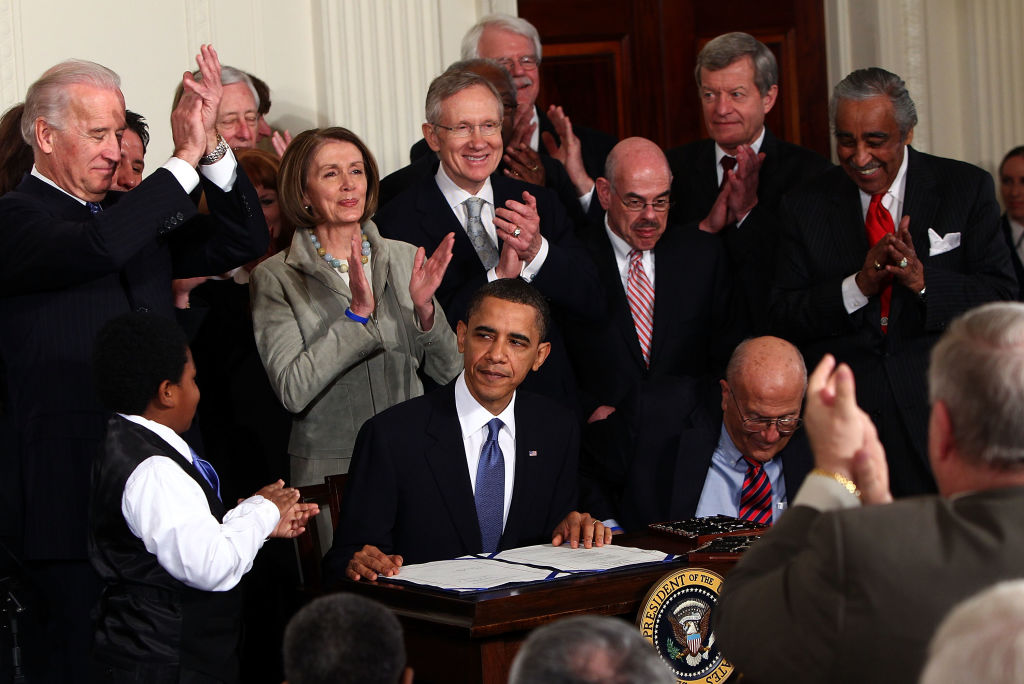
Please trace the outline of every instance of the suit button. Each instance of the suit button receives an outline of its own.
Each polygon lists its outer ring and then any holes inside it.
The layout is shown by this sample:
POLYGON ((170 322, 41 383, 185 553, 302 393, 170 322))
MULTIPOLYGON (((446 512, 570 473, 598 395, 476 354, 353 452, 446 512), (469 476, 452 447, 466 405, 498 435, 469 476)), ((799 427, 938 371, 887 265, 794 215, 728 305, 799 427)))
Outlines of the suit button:
POLYGON ((176 215, 176 219, 179 221, 183 220, 185 218, 184 217, 183 213, 179 211, 176 215))
POLYGON ((149 307, 142 305, 136 307, 135 312, 138 313, 149 313, 150 311, 149 307))

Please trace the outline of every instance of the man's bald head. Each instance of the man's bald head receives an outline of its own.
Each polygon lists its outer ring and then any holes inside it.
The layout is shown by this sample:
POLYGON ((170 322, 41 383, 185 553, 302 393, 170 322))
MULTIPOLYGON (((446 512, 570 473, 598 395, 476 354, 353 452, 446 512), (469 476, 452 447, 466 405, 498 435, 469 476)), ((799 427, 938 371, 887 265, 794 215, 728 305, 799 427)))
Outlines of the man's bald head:
POLYGON ((802 355, 794 345, 780 338, 767 336, 749 339, 738 345, 730 360, 722 386, 722 406, 724 423, 732 441, 743 455, 765 462, 775 457, 788 443, 790 436, 779 434, 777 425, 773 424, 766 428, 752 421, 759 419, 792 418, 799 417, 807 381, 807 374, 802 355))
POLYGON ((632 137, 619 142, 608 155, 605 166, 605 176, 596 181, 598 198, 606 212, 609 229, 635 250, 642 251, 652 250, 666 228, 672 176, 666 157, 658 145, 644 138, 632 137))

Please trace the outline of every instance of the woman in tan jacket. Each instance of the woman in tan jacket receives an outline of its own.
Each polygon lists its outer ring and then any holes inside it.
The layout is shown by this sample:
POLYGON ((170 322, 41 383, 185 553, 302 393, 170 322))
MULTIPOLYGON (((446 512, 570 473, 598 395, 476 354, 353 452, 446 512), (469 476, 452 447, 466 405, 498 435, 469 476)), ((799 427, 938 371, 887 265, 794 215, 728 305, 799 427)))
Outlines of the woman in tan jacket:
POLYGON ((371 219, 378 197, 379 174, 373 156, 360 139, 348 130, 338 127, 303 132, 292 141, 282 158, 279 191, 282 212, 297 228, 289 248, 262 263, 252 274, 253 318, 257 345, 272 386, 285 407, 295 415, 290 438, 291 486, 321 483, 325 475, 347 472, 357 432, 366 419, 397 403, 424 393, 418 369, 443 385, 455 377, 463 366, 455 338, 434 295, 450 260, 455 236, 450 233, 427 260, 423 248, 382 238, 371 219))

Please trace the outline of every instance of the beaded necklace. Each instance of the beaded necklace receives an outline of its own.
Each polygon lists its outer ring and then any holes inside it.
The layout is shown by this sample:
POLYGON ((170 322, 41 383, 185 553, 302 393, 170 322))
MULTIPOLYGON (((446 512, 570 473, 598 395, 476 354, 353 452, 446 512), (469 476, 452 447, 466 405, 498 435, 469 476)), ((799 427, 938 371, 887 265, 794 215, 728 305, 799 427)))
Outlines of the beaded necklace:
MULTIPOLYGON (((330 254, 321 244, 315 234, 314 229, 310 228, 308 231, 312 244, 317 254, 321 257, 333 268, 337 269, 342 273, 347 273, 349 269, 347 260, 338 259, 330 254)), ((361 234, 361 263, 364 265, 368 263, 372 250, 366 234, 361 234)))

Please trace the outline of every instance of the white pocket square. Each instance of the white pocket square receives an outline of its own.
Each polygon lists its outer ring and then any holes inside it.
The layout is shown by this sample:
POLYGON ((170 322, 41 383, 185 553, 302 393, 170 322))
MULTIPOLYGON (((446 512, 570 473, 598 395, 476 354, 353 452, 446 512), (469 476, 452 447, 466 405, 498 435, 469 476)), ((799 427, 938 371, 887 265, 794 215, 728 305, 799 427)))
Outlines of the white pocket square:
POLYGON ((929 256, 937 256, 953 250, 960 246, 961 236, 961 232, 951 232, 943 236, 938 235, 933 228, 928 228, 929 244, 929 256))

